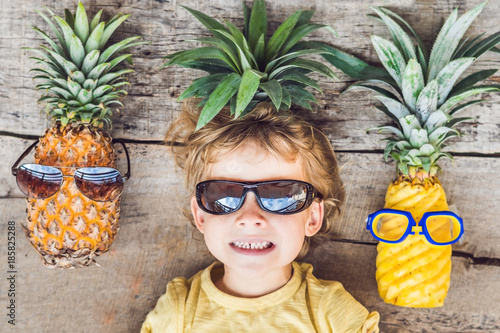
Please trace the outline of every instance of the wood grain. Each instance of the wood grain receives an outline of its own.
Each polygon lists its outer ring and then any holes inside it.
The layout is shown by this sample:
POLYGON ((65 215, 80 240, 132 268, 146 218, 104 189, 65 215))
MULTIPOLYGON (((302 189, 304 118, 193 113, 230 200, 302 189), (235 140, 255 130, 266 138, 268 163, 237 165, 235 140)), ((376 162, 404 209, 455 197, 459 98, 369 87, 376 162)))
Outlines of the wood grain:
MULTIPOLYGON (((17 329, 23 332, 52 332, 55 325, 63 332, 137 332, 146 315, 154 306, 159 296, 164 293, 166 283, 175 276, 190 276, 213 261, 200 236, 186 223, 180 225, 164 217, 174 215, 170 210, 158 217, 146 216, 136 211, 137 206, 126 204, 124 208, 119 235, 109 252, 98 258, 101 267, 62 271, 48 269, 42 265, 38 256, 21 233, 21 228, 17 228, 17 252, 18 292, 16 299, 19 306, 17 329)), ((379 311, 382 318, 381 326, 382 332, 422 332, 423 328, 433 332, 498 332, 500 325, 497 306, 500 300, 497 291, 500 286, 500 266, 473 265, 466 259, 453 257, 452 285, 444 307, 436 309, 406 309, 383 303, 377 295, 375 277, 375 246, 367 244, 352 244, 335 241, 325 241, 304 260, 316 266, 316 275, 320 278, 340 281, 354 297, 372 311, 379 311)), ((0 226, 0 232, 6 234, 6 220, 20 221, 20 214, 25 204, 24 199, 1 199, 0 212, 3 220, 0 226)), ((4 246, 0 251, 0 259, 5 262, 6 254, 4 246)), ((6 291, 6 282, 2 279, 0 287, 6 291)), ((6 296, 1 294, 0 303, 5 304, 6 296)))
MULTIPOLYGON (((446 171, 440 178, 447 194, 449 204, 454 205, 465 221, 465 235, 461 244, 455 246, 455 250, 465 252, 475 257, 485 257, 500 258, 500 244, 495 240, 500 239, 500 230, 496 224, 496 204, 500 194, 500 179, 495 175, 500 166, 500 160, 492 158, 468 157, 457 157, 454 164, 450 162, 444 162, 442 166, 446 171), (474 178, 469 175, 477 173, 474 178)), ((186 224, 171 216, 165 216, 166 212, 180 212, 181 207, 187 202, 187 192, 184 188, 182 174, 175 166, 166 146, 151 144, 127 144, 131 161, 132 178, 126 183, 122 202, 123 210, 131 209, 135 218, 166 219, 167 224, 176 226, 186 224)), ((338 157, 341 168, 341 174, 346 190, 347 198, 343 208, 343 214, 336 224, 333 239, 369 243, 376 243, 370 234, 366 230, 365 218, 371 213, 383 207, 386 188, 395 176, 395 163, 384 163, 381 154, 338 153, 338 157)), ((0 171, 7 176, 0 181, 0 198, 24 198, 17 186, 14 177, 10 175, 10 168, 19 155, 32 141, 23 140, 10 137, 0 137, 0 150, 9 152, 5 158, 0 160, 0 171)), ((125 160, 123 154, 119 158, 120 169, 125 169, 125 160)), ((29 157, 24 162, 30 162, 29 157)), ((20 213, 24 214, 24 208, 20 213)))
MULTIPOLYGON (((24 332, 49 332, 56 325, 64 332, 137 332, 147 312, 153 308, 159 296, 164 293, 166 283, 175 276, 191 276, 214 260, 206 248, 201 235, 180 214, 180 208, 187 193, 164 145, 128 144, 132 163, 132 177, 127 184, 123 195, 120 228, 117 238, 110 251, 96 259, 101 266, 69 271, 51 270, 43 266, 37 254, 25 238, 19 225, 25 218, 26 203, 12 176, 4 178, 2 198, 0 202, 0 234, 6 235, 7 221, 17 221, 16 253, 19 292, 17 297, 19 329, 24 332)), ((456 165, 447 166, 450 171, 443 176, 443 182, 455 204, 459 207, 466 222, 466 242, 455 249, 468 255, 453 255, 452 285, 444 307, 437 309, 405 309, 383 303, 378 296, 374 277, 376 249, 374 241, 364 229, 364 219, 368 213, 381 207, 386 186, 392 177, 394 166, 381 163, 379 154, 341 153, 339 157, 348 197, 343 218, 339 222, 333 239, 325 241, 311 251, 305 260, 314 264, 318 277, 340 281, 363 305, 382 314, 382 332, 422 332, 422 328, 437 332, 496 332, 500 326, 497 306, 500 300, 497 291, 500 285, 499 247, 500 230, 495 225, 495 204, 498 182, 493 176, 499 162, 495 159, 462 157, 457 159, 456 165), (467 177, 467 173, 479 166, 483 181, 467 177), (488 257, 496 264, 476 263, 471 257, 488 257)), ((1 137, 0 144, 1 151, 11 151, 5 159, 0 160, 0 171, 5 175, 16 157, 13 151, 20 151, 31 142, 21 139, 1 137)), ((6 262, 6 246, 0 247, 0 262, 6 262)), ((8 301, 3 292, 0 296, 0 305, 8 301)), ((1 280, 0 290, 6 290, 6 280, 1 280)))
MULTIPOLYGON (((32 9, 41 9, 42 3, 33 0, 0 1, 0 48, 3 59, 0 63, 0 236, 0 262, 6 272, 7 253, 6 240, 8 221, 16 221, 17 325, 12 327, 3 320, 0 324, 0 332, 137 332, 146 315, 154 306, 169 280, 177 276, 191 276, 214 260, 205 247, 202 237, 179 212, 187 194, 181 175, 175 168, 165 146, 158 143, 180 109, 176 99, 192 80, 202 74, 176 67, 159 70, 166 54, 196 45, 183 40, 208 36, 207 30, 179 5, 184 5, 206 13, 220 20, 226 19, 242 26, 240 1, 151 0, 83 0, 91 15, 103 8, 106 19, 118 12, 133 14, 118 31, 117 38, 142 35, 149 44, 132 49, 134 64, 124 108, 114 118, 113 137, 131 140, 132 179, 126 184, 122 202, 121 228, 111 250, 97 259, 100 267, 64 271, 47 269, 22 233, 20 225, 26 217, 26 202, 10 171, 11 165, 32 141, 25 138, 42 135, 48 123, 36 102, 40 93, 35 91, 29 70, 33 65, 29 52, 21 47, 38 45, 43 41, 29 26, 35 25, 45 30, 48 26, 32 9)), ((341 80, 335 83, 319 78, 324 94, 315 94, 319 102, 312 112, 298 111, 307 119, 321 128, 328 136, 338 155, 347 195, 343 216, 337 223, 332 238, 314 247, 305 260, 314 264, 317 277, 340 281, 365 307, 381 312, 381 332, 500 332, 500 249, 497 201, 500 196, 500 131, 499 94, 482 95, 489 100, 464 111, 463 115, 475 118, 459 128, 465 135, 448 150, 458 155, 453 162, 443 162, 442 182, 448 197, 465 221, 465 239, 454 247, 452 285, 444 307, 436 309, 406 309, 383 303, 377 295, 375 277, 375 242, 365 228, 366 215, 383 207, 386 188, 395 175, 395 163, 386 163, 379 152, 383 147, 382 137, 374 133, 366 134, 364 130, 388 121, 384 115, 373 107, 375 99, 371 93, 355 91, 339 95, 353 81, 335 69, 341 80)), ((267 0, 268 14, 272 31, 290 14, 305 7, 316 9, 315 22, 332 25, 340 36, 334 37, 324 30, 315 31, 311 39, 322 40, 376 64, 376 55, 369 41, 372 34, 389 37, 383 25, 365 16, 372 12, 369 6, 387 6, 409 21, 429 48, 445 17, 457 6, 461 14, 484 0, 362 0, 340 1, 315 0, 306 4, 299 0, 267 0)), ((484 32, 488 35, 500 30, 500 2, 490 1, 466 34, 475 35, 484 32)), ((474 70, 500 67, 500 55, 491 53, 484 56, 473 66, 474 70)), ((75 9, 76 0, 63 0, 44 3, 54 11, 62 15, 64 8, 75 9)), ((6 278, 0 280, 0 307, 8 304, 6 278)), ((499 84, 500 77, 497 72, 489 82, 499 84)), ((124 158, 120 156, 120 168, 124 168, 124 158)))
MULTIPOLYGON (((192 80, 202 74, 176 67, 160 70, 164 55, 194 46, 194 42, 181 41, 209 35, 207 30, 179 5, 184 5, 206 13, 220 20, 227 19, 241 27, 241 7, 239 1, 223 1, 212 7, 207 1, 103 1, 85 1, 91 14, 103 9, 106 18, 117 12, 133 14, 117 32, 117 38, 141 35, 150 44, 131 49, 134 57, 135 71, 130 77, 129 95, 124 100, 125 106, 114 119, 114 136, 144 140, 160 140, 180 109, 176 99, 192 80)), ((44 115, 40 114, 41 107, 35 103, 40 93, 33 90, 34 86, 29 70, 34 65, 29 51, 23 50, 24 46, 34 47, 43 41, 29 26, 35 25, 48 30, 45 22, 32 10, 41 6, 35 1, 24 0, 21 7, 12 2, 3 1, 0 16, 0 41, 4 60, 0 65, 0 102, 2 106, 0 131, 34 135, 41 135, 47 125, 44 115)), ((429 49, 442 23, 443 18, 448 16, 454 7, 459 7, 461 13, 480 3, 480 0, 429 1, 387 0, 333 2, 326 0, 316 0, 306 7, 316 9, 315 22, 333 25, 339 36, 335 37, 325 30, 316 31, 310 38, 327 42, 373 63, 377 63, 376 56, 370 41, 370 35, 390 36, 382 24, 365 16, 372 13, 370 6, 384 5, 388 6, 409 21, 427 44, 429 49)), ((334 83, 319 77, 324 94, 315 94, 319 101, 312 114, 303 113, 324 130, 339 150, 363 150, 384 149, 379 141, 382 137, 375 134, 366 135, 365 130, 389 121, 384 114, 373 107, 375 100, 372 93, 354 91, 344 95, 338 96, 352 81, 337 70, 341 82, 334 83)), ((500 101, 499 94, 483 94, 489 101, 464 111, 464 116, 474 117, 472 121, 460 127, 465 135, 452 149, 457 152, 474 152, 488 154, 500 152, 500 144, 498 127, 499 115, 494 106, 500 101)), ((490 2, 467 33, 472 36, 485 31, 487 35, 500 30, 500 23, 495 14, 500 7, 500 3, 490 2)), ((290 0, 286 6, 277 1, 268 1, 270 29, 274 30, 280 22, 297 10, 304 8, 303 1, 290 0)), ((500 67, 500 55, 491 53, 484 56, 473 66, 475 70, 500 67)), ((58 13, 62 13, 63 8, 73 8, 75 1, 65 0, 51 4, 51 9, 58 13)), ((496 73, 492 82, 500 82, 500 77, 496 73)))
POLYGON ((376 250, 374 246, 369 246, 361 244, 349 244, 332 241, 324 243, 321 247, 314 250, 307 259, 315 268, 315 275, 321 278, 340 281, 351 294, 371 311, 378 311, 381 316, 380 330, 385 333, 420 332, 445 332, 449 333, 464 332, 500 332, 500 318, 498 314, 498 305, 500 301, 500 295, 495 292, 496 286, 500 284, 500 266, 471 265, 466 259, 453 257, 450 289, 443 308, 417 309, 399 307, 384 303, 378 296, 375 278, 375 264, 376 250), (484 286, 481 288, 473 287, 480 285, 484 286))

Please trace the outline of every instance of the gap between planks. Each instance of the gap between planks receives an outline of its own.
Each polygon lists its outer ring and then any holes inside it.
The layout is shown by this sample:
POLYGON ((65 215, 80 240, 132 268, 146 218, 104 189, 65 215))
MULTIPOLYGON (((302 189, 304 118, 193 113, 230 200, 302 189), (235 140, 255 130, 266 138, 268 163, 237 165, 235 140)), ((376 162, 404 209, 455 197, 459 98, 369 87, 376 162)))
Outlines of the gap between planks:
MULTIPOLYGON (((461 157, 469 157, 492 158, 500 158, 500 152, 491 153, 487 154, 471 152, 454 152, 452 156, 461 157)), ((133 144, 156 145, 162 145, 167 146, 171 145, 171 142, 166 142, 162 140, 138 140, 123 138, 114 138, 119 139, 127 143, 133 144)), ((348 153, 363 154, 370 154, 381 155, 385 152, 383 149, 369 150, 346 150, 336 149, 335 152, 338 153, 343 153, 350 154, 348 153)), ((12 137, 17 138, 29 140, 36 140, 40 137, 37 135, 32 135, 20 134, 12 132, 6 131, 0 131, 0 136, 12 137)), ((174 143, 174 146, 181 145, 178 143, 174 143)))
MULTIPOLYGON (((500 267, 500 258, 490 257, 476 257, 471 253, 464 251, 459 251, 455 250, 451 253, 453 257, 464 258, 468 260, 471 265, 484 266, 493 266, 500 267)), ((120 139, 127 143, 136 144, 167 146, 171 144, 170 142, 166 142, 162 140, 144 140, 120 139)), ((0 136, 12 137, 30 140, 37 140, 39 136, 33 135, 28 135, 5 131, 0 131, 0 136)), ((383 154, 383 150, 336 150, 336 153, 353 154, 374 154, 378 155, 383 154)), ((454 156, 467 157, 500 158, 500 153, 489 154, 471 153, 455 153, 454 156)), ((332 238, 331 241, 372 246, 376 246, 376 243, 359 241, 351 239, 332 238)), ((0 197, 0 199, 7 199, 13 197, 0 197)), ((178 143, 173 145, 179 145, 178 143)))
MULTIPOLYGON (((453 250, 452 253, 452 257, 463 258, 467 259, 471 265, 482 266, 493 266, 500 267, 500 258, 490 257, 476 257, 471 253, 465 251, 453 250)), ((331 238, 330 241, 337 242, 352 244, 371 246, 375 247, 378 243, 367 242, 350 239, 336 238, 331 238)))

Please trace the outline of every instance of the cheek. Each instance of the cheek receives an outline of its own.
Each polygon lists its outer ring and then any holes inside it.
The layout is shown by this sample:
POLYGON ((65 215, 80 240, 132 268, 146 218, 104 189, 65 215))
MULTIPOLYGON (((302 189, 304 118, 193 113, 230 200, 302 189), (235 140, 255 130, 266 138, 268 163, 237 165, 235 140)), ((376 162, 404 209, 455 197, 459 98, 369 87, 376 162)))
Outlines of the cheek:
POLYGON ((215 248, 224 242, 224 229, 225 231, 224 224, 220 221, 212 221, 209 217, 204 224, 204 239, 207 246, 210 250, 215 248))
POLYGON ((283 244, 287 249, 289 251, 295 252, 299 253, 302 247, 305 237, 305 231, 306 217, 297 217, 296 221, 285 221, 282 225, 281 231, 282 235, 284 241, 283 244))

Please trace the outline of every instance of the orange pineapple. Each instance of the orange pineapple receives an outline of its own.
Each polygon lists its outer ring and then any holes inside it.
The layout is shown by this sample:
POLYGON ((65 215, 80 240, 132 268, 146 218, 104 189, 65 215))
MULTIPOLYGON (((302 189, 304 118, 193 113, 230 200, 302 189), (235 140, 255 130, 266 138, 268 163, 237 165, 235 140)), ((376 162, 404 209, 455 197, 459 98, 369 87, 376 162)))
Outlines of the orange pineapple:
MULTIPOLYGON (((128 84, 123 75, 134 71, 130 69, 116 70, 116 66, 124 60, 131 61, 131 54, 116 56, 117 52, 142 43, 132 42, 141 37, 130 37, 105 48, 106 43, 117 28, 129 15, 118 14, 107 22, 100 22, 101 9, 89 23, 86 11, 80 1, 74 15, 66 10, 65 20, 47 9, 50 19, 43 13, 37 11, 49 25, 58 39, 53 40, 37 27, 33 27, 48 43, 50 47, 41 45, 41 49, 28 48, 40 57, 32 57, 43 67, 33 69, 37 74, 34 78, 41 81, 35 89, 46 91, 38 101, 47 103, 45 110, 52 119, 52 125, 40 139, 35 152, 35 163, 59 167, 65 175, 73 175, 76 168, 94 166, 116 167, 116 152, 112 144, 112 139, 107 130, 111 128, 112 105, 122 106, 120 99, 126 92, 119 87, 128 84)), ((48 199, 28 199, 26 234, 31 243, 40 254, 45 264, 52 267, 70 268, 88 266, 95 262, 95 257, 108 250, 117 233, 121 199, 99 202, 88 199, 76 188, 74 178, 64 177, 60 190, 48 199)))

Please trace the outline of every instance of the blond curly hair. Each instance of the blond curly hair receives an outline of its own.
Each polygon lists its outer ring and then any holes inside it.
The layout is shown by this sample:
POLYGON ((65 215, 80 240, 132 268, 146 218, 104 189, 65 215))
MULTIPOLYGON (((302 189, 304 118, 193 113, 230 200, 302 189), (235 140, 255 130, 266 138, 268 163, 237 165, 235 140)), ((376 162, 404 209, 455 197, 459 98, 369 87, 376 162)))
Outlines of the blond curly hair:
MULTIPOLYGON (((207 179, 207 175, 210 164, 215 163, 225 155, 232 152, 249 143, 254 143, 264 150, 289 162, 294 162, 298 158, 303 168, 306 179, 321 193, 324 204, 324 217, 321 229, 313 238, 326 237, 332 233, 334 221, 340 216, 340 209, 345 197, 345 192, 339 174, 339 170, 335 154, 328 139, 322 132, 300 117, 289 112, 283 111, 276 112, 269 103, 260 103, 248 114, 243 117, 236 119, 230 115, 229 109, 224 109, 205 126, 195 131, 200 112, 193 99, 183 104, 183 108, 180 114, 168 130, 165 140, 170 147, 177 164, 184 172, 185 182, 190 198, 194 193, 196 184, 207 179)), ((310 238, 306 238, 298 258, 302 258, 310 248, 310 238)), ((184 214, 190 221, 194 223, 187 201, 184 210, 184 214)))

